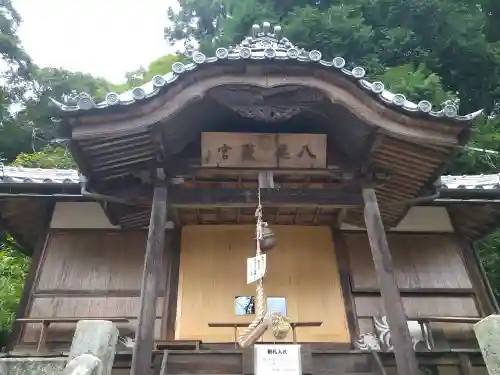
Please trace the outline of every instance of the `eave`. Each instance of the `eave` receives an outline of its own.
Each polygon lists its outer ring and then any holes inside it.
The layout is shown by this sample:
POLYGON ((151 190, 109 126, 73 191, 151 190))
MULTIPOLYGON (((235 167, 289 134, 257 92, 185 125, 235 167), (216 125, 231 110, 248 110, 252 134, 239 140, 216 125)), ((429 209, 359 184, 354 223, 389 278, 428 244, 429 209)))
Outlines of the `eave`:
MULTIPOLYGON (((443 176, 438 183, 439 198, 421 205, 429 205, 446 207, 457 230, 472 240, 480 239, 497 228, 500 222, 500 189, 497 183, 500 179, 499 175, 480 175, 476 176, 443 176)), ((24 246, 31 247, 39 237, 42 226, 42 217, 55 202, 94 202, 92 198, 82 195, 80 184, 76 182, 66 183, 38 183, 32 178, 17 182, 0 182, 0 218, 5 228, 21 241, 24 246)), ((191 215, 196 215, 196 210, 212 212, 213 219, 202 224, 227 222, 227 218, 239 212, 241 222, 252 222, 256 198, 254 189, 228 189, 229 195, 221 195, 220 189, 204 189, 204 197, 199 190, 172 186, 171 221, 193 220, 191 215), (210 190, 219 195, 209 195, 210 190)), ((303 216, 300 220, 305 220, 306 225, 327 225, 338 218, 338 214, 343 211, 342 207, 362 208, 362 201, 346 201, 354 195, 336 196, 330 191, 329 195, 321 199, 317 188, 302 190, 299 198, 291 198, 288 205, 283 205, 285 196, 280 196, 281 201, 276 201, 276 197, 264 195, 266 213, 271 222, 276 219, 276 209, 281 206, 282 220, 287 216, 297 219, 295 210, 299 209, 303 216), (326 198, 330 201, 321 200, 326 198)), ((147 226, 150 213, 148 205, 152 197, 142 196, 144 205, 134 207, 114 204, 109 207, 114 215, 117 215, 116 220, 123 228, 147 226)), ((33 170, 40 176, 54 175, 54 171, 24 168, 15 168, 16 173, 22 172, 27 176, 33 170)))
POLYGON ((152 98, 163 95, 170 89, 175 86, 176 81, 190 75, 202 66, 209 65, 215 66, 219 65, 236 64, 242 61, 256 61, 264 63, 276 62, 281 63, 295 61, 308 66, 312 69, 321 68, 333 69, 336 73, 356 83, 360 89, 371 94, 382 104, 411 116, 420 116, 443 121, 470 122, 482 114, 482 110, 465 115, 459 115, 457 106, 450 103, 443 103, 438 109, 425 99, 415 103, 409 100, 401 93, 394 93, 386 89, 383 82, 376 81, 372 82, 365 78, 366 72, 363 67, 357 66, 350 68, 343 57, 338 56, 331 59, 323 59, 322 52, 315 50, 309 51, 296 47, 285 37, 280 37, 280 27, 276 26, 273 32, 264 27, 262 32, 254 28, 254 35, 245 38, 243 42, 234 47, 218 48, 214 56, 207 56, 196 50, 192 56, 192 63, 186 64, 175 62, 172 66, 172 71, 164 75, 157 75, 149 82, 122 93, 109 92, 103 102, 95 102, 89 94, 82 93, 75 104, 64 104, 52 98, 53 103, 59 110, 61 116, 88 116, 96 114, 115 113, 125 107, 148 101, 152 98))
MULTIPOLYGON (((305 88, 311 91, 320 98, 305 106, 304 111, 289 120, 310 124, 319 124, 314 132, 327 135, 328 142, 335 143, 328 151, 343 146, 341 161, 349 159, 346 168, 338 163, 326 165, 355 175, 359 180, 366 171, 380 171, 390 176, 385 183, 377 186, 376 190, 383 218, 389 227, 395 227, 406 213, 407 207, 396 202, 410 200, 425 193, 457 150, 457 146, 465 143, 470 135, 472 121, 482 114, 482 110, 462 116, 455 104, 447 102, 438 107, 425 100, 415 103, 408 100, 403 95, 386 90, 383 83, 368 80, 362 67, 348 67, 344 58, 324 59, 319 51, 307 51, 296 47, 288 40, 278 35, 279 27, 272 32, 265 26, 262 32, 257 30, 252 37, 247 37, 239 46, 217 49, 215 56, 207 57, 198 51, 194 53, 190 64, 174 63, 170 74, 154 77, 152 81, 124 93, 108 93, 104 102, 97 103, 88 95, 82 94, 73 106, 53 101, 70 130, 70 149, 79 167, 96 191, 104 193, 121 185, 145 183, 144 175, 161 166, 170 177, 187 174, 189 178, 199 179, 199 169, 173 171, 184 158, 178 155, 190 145, 196 144, 198 135, 220 125, 224 110, 240 117, 227 120, 235 124, 245 117, 228 104, 236 93, 248 103, 263 103, 278 98, 284 103, 289 103, 287 95, 296 94, 294 105, 301 106, 305 88), (364 149, 351 147, 353 143, 366 138, 364 149), (229 98, 222 93, 218 89, 230 91, 229 98)), ((362 209, 349 209, 345 219, 355 225, 363 224, 362 209)), ((266 125, 262 132, 278 132, 286 127, 271 129, 272 120, 258 120, 266 125)))

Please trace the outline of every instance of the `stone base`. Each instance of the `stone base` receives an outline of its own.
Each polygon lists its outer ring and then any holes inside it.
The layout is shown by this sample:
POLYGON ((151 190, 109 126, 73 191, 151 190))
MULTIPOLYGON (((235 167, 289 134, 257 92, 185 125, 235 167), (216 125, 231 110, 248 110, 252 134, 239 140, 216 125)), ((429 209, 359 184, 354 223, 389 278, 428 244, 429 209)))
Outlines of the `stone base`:
POLYGON ((486 366, 490 375, 500 375, 500 315, 490 315, 474 325, 474 329, 486 366))
POLYGON ((48 375, 61 374, 66 365, 67 361, 66 358, 0 358, 0 375, 48 375))

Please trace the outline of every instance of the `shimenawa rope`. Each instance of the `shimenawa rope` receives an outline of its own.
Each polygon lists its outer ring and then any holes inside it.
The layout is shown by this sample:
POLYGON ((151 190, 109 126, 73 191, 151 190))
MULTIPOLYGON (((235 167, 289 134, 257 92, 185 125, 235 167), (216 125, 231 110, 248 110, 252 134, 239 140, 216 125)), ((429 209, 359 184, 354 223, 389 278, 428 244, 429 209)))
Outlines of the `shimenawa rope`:
MULTIPOLYGON (((272 326, 273 335, 280 340, 285 338, 291 329, 290 320, 279 313, 266 314, 267 306, 264 290, 263 281, 261 277, 256 283, 256 291, 255 308, 256 314, 255 318, 239 337, 238 342, 241 347, 246 347, 252 344, 262 336, 270 325, 272 326)), ((262 210, 260 188, 258 188, 258 205, 255 213, 256 219, 256 259, 262 255, 261 246, 261 241, 263 238, 262 228, 268 223, 264 223, 262 219, 262 210)))

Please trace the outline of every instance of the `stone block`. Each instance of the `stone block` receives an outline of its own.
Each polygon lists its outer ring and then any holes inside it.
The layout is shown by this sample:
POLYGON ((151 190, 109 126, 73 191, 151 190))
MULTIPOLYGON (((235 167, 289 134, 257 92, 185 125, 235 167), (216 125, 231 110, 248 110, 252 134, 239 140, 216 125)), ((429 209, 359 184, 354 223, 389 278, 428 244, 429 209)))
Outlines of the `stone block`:
POLYGON ((113 322, 101 320, 83 320, 78 322, 70 351, 69 361, 83 354, 91 354, 100 359, 102 366, 102 371, 101 375, 111 375, 112 368, 116 351, 116 347, 118 339, 118 330, 113 322))
POLYGON ((61 374, 67 363, 67 358, 0 358, 0 375, 52 375, 61 374))
POLYGON ((487 368, 490 375, 500 375, 500 315, 490 315, 474 325, 474 330, 487 368))

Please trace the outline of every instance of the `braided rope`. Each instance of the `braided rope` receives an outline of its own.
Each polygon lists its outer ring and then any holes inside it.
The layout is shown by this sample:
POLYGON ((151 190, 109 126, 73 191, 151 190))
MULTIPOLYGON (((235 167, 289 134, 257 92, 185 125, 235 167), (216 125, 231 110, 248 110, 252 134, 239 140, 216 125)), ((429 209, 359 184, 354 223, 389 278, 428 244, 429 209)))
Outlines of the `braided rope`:
MULTIPOLYGON (((279 340, 286 338, 291 329, 290 320, 279 313, 266 314, 267 309, 263 283, 263 277, 256 282, 256 298, 255 305, 256 317, 242 333, 238 339, 239 345, 244 348, 252 344, 262 336, 271 324, 274 337, 279 340)), ((261 241, 263 238, 263 233, 262 229, 265 224, 262 219, 262 210, 260 188, 258 190, 258 205, 255 213, 256 219, 256 258, 262 254, 261 247, 261 241)))
MULTIPOLYGON (((255 318, 243 332, 238 339, 238 342, 242 348, 248 345, 248 339, 262 322, 264 318, 266 309, 266 300, 264 295, 263 280, 261 277, 256 284, 256 293, 255 308, 256 314, 255 318)), ((257 218, 256 223, 256 257, 259 257, 262 253, 260 245, 262 237, 262 209, 260 191, 260 187, 258 190, 258 205, 255 214, 257 218)))
POLYGON ((291 329, 291 322, 289 318, 285 316, 282 316, 281 313, 274 313, 272 316, 272 329, 274 337, 278 340, 282 340, 286 338, 291 329))

